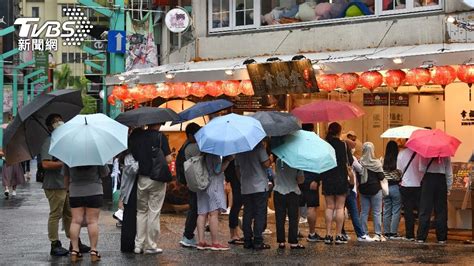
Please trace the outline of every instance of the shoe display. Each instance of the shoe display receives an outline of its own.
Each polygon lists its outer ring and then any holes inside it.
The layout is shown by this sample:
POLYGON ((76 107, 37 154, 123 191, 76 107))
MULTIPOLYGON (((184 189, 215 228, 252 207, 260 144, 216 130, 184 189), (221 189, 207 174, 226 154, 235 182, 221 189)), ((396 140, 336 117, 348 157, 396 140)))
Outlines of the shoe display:
POLYGON ((163 252, 163 250, 159 248, 149 248, 151 249, 146 249, 144 252, 144 254, 159 254, 163 252))
POLYGON ((338 245, 342 244, 346 244, 349 242, 341 235, 337 235, 335 239, 335 244, 338 245))
POLYGON ((386 239, 383 235, 379 234, 376 234, 373 238, 374 241, 377 242, 385 242, 386 240, 386 239))
POLYGON ((324 243, 329 245, 333 243, 333 237, 328 235, 326 235, 324 239, 324 243))
POLYGON ((357 238, 358 241, 361 242, 373 242, 374 240, 368 235, 364 235, 362 236, 357 238))
POLYGON ((184 235, 179 243, 184 247, 196 247, 197 243, 196 239, 195 238, 191 239, 187 239, 184 235))
POLYGON ((324 242, 324 238, 323 238, 319 235, 316 233, 314 234, 309 234, 307 238, 307 241, 310 242, 324 242))
POLYGON ((63 248, 61 242, 58 240, 56 241, 51 242, 51 248, 50 255, 55 256, 66 256, 70 253, 69 252, 67 249, 63 248))
POLYGON ((118 209, 112 216, 113 216, 113 218, 121 222, 123 221, 123 211, 122 209, 118 209))

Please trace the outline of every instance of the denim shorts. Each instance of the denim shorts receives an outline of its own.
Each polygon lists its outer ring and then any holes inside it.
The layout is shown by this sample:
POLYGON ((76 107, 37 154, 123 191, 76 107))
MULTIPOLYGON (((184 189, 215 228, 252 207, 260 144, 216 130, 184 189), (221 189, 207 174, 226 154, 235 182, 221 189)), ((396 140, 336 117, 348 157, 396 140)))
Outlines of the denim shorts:
POLYGON ((97 195, 81 197, 70 197, 69 199, 70 207, 73 208, 78 208, 82 207, 89 208, 101 208, 103 204, 103 195, 101 194, 102 195, 97 195))

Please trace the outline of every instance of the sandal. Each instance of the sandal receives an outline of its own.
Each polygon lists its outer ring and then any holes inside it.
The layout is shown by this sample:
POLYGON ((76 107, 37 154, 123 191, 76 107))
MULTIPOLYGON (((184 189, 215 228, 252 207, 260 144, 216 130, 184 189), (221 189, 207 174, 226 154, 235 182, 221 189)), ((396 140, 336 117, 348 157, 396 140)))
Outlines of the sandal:
POLYGON ((305 249, 305 246, 304 246, 300 244, 295 244, 297 245, 290 245, 290 248, 293 249, 305 249))
POLYGON ((285 247, 285 243, 279 243, 278 248, 281 249, 285 249, 286 245, 285 247))
POLYGON ((240 238, 236 239, 232 239, 228 241, 228 244, 239 245, 243 245, 244 243, 244 238, 240 238))
POLYGON ((95 250, 91 250, 90 253, 91 258, 91 262, 96 262, 101 260, 101 257, 99 253, 97 253, 99 252, 95 250))
POLYGON ((79 251, 73 250, 72 250, 70 254, 70 259, 72 263, 77 262, 77 261, 82 260, 82 255, 79 251))

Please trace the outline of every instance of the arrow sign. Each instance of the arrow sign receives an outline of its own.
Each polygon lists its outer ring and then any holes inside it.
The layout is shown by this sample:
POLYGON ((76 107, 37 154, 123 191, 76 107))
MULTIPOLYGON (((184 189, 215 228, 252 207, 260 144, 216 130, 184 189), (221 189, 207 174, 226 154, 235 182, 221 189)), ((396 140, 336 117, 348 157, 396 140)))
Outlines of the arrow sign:
POLYGON ((125 53, 126 39, 126 35, 125 31, 109 31, 108 34, 108 40, 107 51, 110 53, 125 53))

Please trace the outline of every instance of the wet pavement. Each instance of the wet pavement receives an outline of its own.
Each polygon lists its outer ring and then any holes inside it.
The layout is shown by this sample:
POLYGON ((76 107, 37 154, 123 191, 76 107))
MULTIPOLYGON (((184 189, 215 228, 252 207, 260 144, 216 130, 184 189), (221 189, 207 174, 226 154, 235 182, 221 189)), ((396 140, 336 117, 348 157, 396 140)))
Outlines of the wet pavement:
MULTIPOLYGON (((127 265, 188 264, 194 265, 209 264, 306 264, 416 264, 420 263, 433 264, 457 264, 474 265, 474 246, 464 245, 461 240, 469 239, 469 231, 450 232, 448 245, 441 245, 434 243, 435 237, 431 233, 427 244, 418 244, 401 240, 378 243, 361 243, 351 239, 347 245, 335 246, 329 246, 322 243, 307 243, 305 239, 300 242, 306 246, 306 250, 290 250, 287 244, 287 249, 281 250, 277 249, 275 233, 264 238, 273 248, 269 250, 261 251, 244 250, 242 246, 235 246, 229 251, 200 251, 180 247, 178 243, 181 237, 185 218, 185 214, 163 214, 161 220, 161 228, 160 247, 164 249, 164 253, 157 255, 145 255, 125 254, 120 252, 120 229, 115 226, 115 221, 112 217, 112 212, 104 209, 101 213, 100 224, 100 236, 98 248, 102 255, 101 265, 127 265)), ((47 235, 48 203, 41 187, 41 183, 34 182, 34 177, 31 182, 19 188, 17 197, 8 199, 0 198, 0 265, 30 265, 69 264, 69 257, 55 258, 49 255, 50 246, 47 235)), ((220 215, 220 238, 223 242, 227 240, 228 235, 226 215, 220 215)), ((270 214, 268 228, 275 232, 274 218, 270 214)), ((61 231, 60 238, 64 246, 69 246, 69 241, 61 231)), ((83 229, 80 238, 88 244, 87 231, 83 229)), ((82 264, 86 265, 90 264, 89 256, 85 254, 82 264)), ((308 229, 305 225, 299 229, 306 234, 308 229)), ((324 226, 322 219, 318 219, 318 225, 324 226)), ((354 233, 348 227, 350 234, 354 240, 354 233)), ((319 227, 318 232, 323 233, 323 229, 319 227)))

